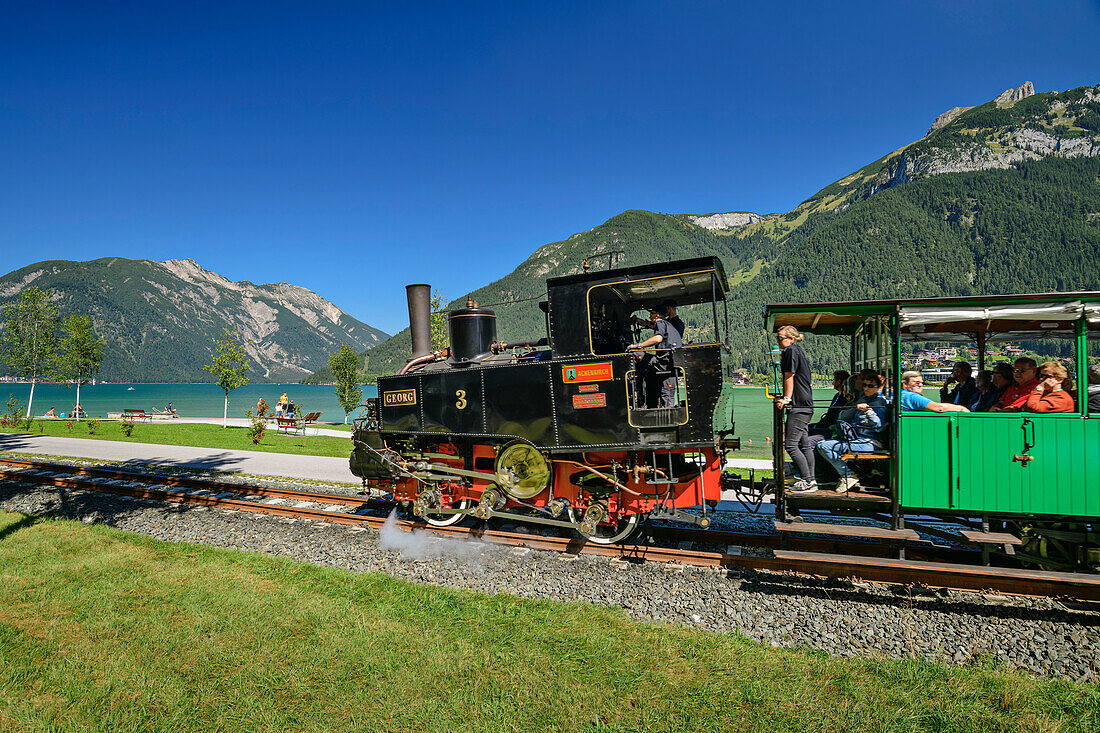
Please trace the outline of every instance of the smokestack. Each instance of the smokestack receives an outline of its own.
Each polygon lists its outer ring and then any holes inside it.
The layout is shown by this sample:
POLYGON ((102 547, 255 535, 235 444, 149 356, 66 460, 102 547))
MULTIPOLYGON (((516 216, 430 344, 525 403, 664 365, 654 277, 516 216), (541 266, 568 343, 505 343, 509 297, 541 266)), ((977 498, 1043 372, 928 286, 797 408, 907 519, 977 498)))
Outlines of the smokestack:
POLYGON ((431 354, 430 299, 430 285, 424 284, 412 284, 406 286, 410 323, 413 359, 431 354))

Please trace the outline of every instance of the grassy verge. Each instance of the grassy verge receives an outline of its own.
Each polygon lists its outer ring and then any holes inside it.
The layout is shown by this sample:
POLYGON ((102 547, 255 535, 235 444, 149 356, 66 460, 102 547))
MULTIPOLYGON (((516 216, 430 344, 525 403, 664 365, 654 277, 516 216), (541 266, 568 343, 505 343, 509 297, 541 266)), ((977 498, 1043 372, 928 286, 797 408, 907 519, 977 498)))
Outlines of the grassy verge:
POLYGON ((244 427, 224 427, 202 423, 137 423, 128 437, 123 433, 118 422, 101 422, 93 435, 89 433, 88 422, 74 423, 70 432, 65 421, 35 421, 31 431, 18 431, 4 427, 0 432, 96 439, 140 443, 188 446, 326 456, 346 457, 351 451, 350 438, 277 433, 269 428, 258 445, 253 444, 244 427))
POLYGON ((469 593, 405 583, 382 575, 358 575, 259 555, 158 541, 96 525, 45 521, 0 511, 0 729, 220 730, 613 731, 881 730, 886 731, 1093 731, 1100 725, 1100 689, 975 668, 950 668, 914 661, 832 659, 818 653, 771 648, 733 636, 633 622, 618 610, 469 593))

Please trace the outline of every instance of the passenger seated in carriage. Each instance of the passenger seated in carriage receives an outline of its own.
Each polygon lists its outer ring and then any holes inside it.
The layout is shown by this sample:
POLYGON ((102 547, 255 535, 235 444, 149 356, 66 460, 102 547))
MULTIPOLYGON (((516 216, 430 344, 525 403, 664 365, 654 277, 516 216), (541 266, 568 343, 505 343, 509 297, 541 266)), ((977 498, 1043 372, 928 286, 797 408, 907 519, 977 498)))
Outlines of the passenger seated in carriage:
POLYGON ((1100 364, 1096 364, 1089 367, 1088 372, 1087 403, 1088 413, 1093 414, 1100 413, 1100 364))
POLYGON ((1013 382, 1011 365, 1003 362, 994 365, 993 370, 984 370, 979 373, 976 379, 978 390, 967 406, 971 412, 989 412, 994 405, 998 402, 1006 389, 1013 382))
POLYGON ((1076 408, 1072 395, 1063 387, 1069 376, 1065 366, 1058 361, 1049 361, 1041 365, 1038 386, 1030 393, 1025 404, 1023 411, 1033 413, 1047 413, 1074 412, 1076 408))
POLYGON ((858 374, 862 395, 852 397, 854 404, 842 410, 836 424, 837 439, 823 440, 817 446, 817 451, 836 471, 840 478, 836 490, 839 494, 859 488, 858 481, 841 457, 845 453, 871 452, 883 448, 887 423, 888 402, 882 392, 885 382, 884 376, 873 370, 865 369, 858 374))

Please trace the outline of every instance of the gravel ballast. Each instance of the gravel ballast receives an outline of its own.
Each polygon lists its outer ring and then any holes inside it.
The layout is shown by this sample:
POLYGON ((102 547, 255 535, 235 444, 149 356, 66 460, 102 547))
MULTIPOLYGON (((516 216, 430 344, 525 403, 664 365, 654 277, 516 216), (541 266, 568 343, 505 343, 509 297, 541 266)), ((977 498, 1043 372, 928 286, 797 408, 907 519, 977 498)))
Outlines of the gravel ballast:
MULTIPOLYGON (((362 572, 375 571, 416 582, 484 592, 622 607, 632 618, 693 626, 716 632, 734 632, 771 645, 814 648, 839 656, 872 655, 925 658, 961 664, 991 664, 1039 675, 1100 682, 1100 613, 1092 606, 1054 600, 947 591, 920 593, 883 584, 805 578, 784 574, 724 571, 650 563, 641 564, 584 555, 576 556, 406 533, 395 527, 381 530, 288 519, 253 513, 218 510, 28 484, 0 479, 0 508, 28 514, 100 523, 170 541, 182 541, 289 557, 299 561, 362 572)), ((277 485, 318 491, 319 486, 277 485)), ((241 482, 277 484, 243 477, 241 482)))

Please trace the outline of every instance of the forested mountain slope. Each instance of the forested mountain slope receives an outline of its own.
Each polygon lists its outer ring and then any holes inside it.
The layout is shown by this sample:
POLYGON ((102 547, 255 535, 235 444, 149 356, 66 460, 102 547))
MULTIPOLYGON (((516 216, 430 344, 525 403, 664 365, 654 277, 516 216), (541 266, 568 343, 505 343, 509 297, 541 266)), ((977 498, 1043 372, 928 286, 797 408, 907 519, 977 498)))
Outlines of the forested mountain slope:
MULTIPOLYGON (((672 215, 630 210, 591 230, 542 247, 507 276, 472 293, 474 298, 496 309, 502 339, 544 336, 543 314, 536 308, 548 277, 579 272, 585 255, 624 249, 623 265, 714 254, 722 258, 730 275, 734 361, 760 374, 769 371, 770 337, 762 331, 761 306, 765 302, 1028 292, 1100 287, 1100 86, 1036 95, 1027 83, 983 105, 945 112, 925 137, 868 165, 820 191, 787 214, 672 215)), ((407 329, 371 352, 370 373, 392 373, 408 358, 409 342, 407 329)), ((848 359, 834 343, 809 341, 808 346, 821 363, 845 364, 848 359)), ((433 283, 445 295, 454 296, 445 283, 433 283)), ((466 302, 463 293, 449 307, 466 302)), ((606 267, 606 257, 594 266, 606 267)))
POLYGON ((327 355, 345 341, 357 350, 366 350, 387 339, 388 335, 355 319, 308 289, 283 283, 258 285, 245 281, 235 283, 188 260, 153 261, 106 258, 87 262, 47 261, 25 267, 0 278, 0 309, 12 302, 24 288, 34 286, 50 292, 62 314, 75 313, 91 315, 96 332, 107 342, 99 378, 110 381, 209 382, 213 378, 200 367, 209 362, 216 340, 228 326, 238 332, 252 360, 252 381, 295 381, 327 363, 327 355))

